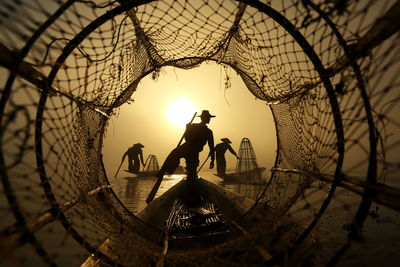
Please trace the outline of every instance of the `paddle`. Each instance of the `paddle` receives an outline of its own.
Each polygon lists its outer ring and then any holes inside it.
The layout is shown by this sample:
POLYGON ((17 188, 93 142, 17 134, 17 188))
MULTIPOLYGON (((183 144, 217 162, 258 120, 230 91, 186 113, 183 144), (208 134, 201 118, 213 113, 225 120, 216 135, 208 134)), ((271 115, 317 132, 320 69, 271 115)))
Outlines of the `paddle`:
MULTIPOLYGON (((151 202, 154 198, 158 190, 163 179, 163 176, 160 177, 159 176, 156 182, 148 196, 146 200, 146 202, 147 204, 151 202)), ((195 112, 190 122, 188 123, 190 124, 192 123, 197 114, 197 112, 195 112)), ((184 134, 183 134, 177 146, 178 147, 179 147, 184 138, 184 134)))
POLYGON ((119 167, 114 177, 116 178, 117 175, 123 163, 124 158, 123 158, 120 165, 119 166, 119 167))
POLYGON ((198 174, 199 172, 207 161, 210 156, 210 154, 209 154, 203 163, 197 171, 196 173, 198 174))

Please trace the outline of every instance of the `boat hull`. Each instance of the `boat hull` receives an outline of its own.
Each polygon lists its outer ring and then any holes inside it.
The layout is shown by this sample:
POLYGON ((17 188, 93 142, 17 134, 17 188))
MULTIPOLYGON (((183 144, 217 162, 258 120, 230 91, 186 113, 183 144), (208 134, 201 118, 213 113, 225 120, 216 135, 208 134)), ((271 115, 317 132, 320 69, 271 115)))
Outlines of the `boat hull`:
MULTIPOLYGON (((197 185, 203 189, 209 200, 221 212, 223 221, 229 221, 237 219, 239 217, 253 206, 255 202, 247 197, 238 194, 226 189, 223 187, 210 182, 200 177, 197 181, 197 185)), ((136 215, 142 220, 152 226, 160 229, 164 229, 168 217, 173 206, 175 200, 185 195, 186 184, 186 180, 182 180, 162 195, 151 202, 140 212, 136 215)))

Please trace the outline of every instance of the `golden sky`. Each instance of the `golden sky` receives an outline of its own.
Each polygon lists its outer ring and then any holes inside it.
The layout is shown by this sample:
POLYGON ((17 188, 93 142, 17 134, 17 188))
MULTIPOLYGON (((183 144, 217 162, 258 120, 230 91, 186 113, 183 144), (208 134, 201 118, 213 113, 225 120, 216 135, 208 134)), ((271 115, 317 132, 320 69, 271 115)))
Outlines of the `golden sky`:
MULTIPOLYGON (((103 156, 105 166, 109 177, 114 175, 121 161, 123 153, 132 145, 139 142, 144 145, 143 152, 145 160, 149 154, 156 154, 160 166, 168 154, 178 143, 185 129, 185 126, 176 126, 168 118, 168 108, 171 102, 178 98, 186 98, 192 101, 199 115, 203 109, 207 109, 217 117, 212 119, 208 127, 213 130, 215 143, 219 143, 221 138, 228 137, 232 142, 232 146, 238 154, 241 140, 245 137, 249 138, 254 148, 259 166, 269 169, 274 165, 276 150, 276 137, 275 128, 270 108, 262 100, 257 100, 248 90, 239 76, 230 68, 225 71, 223 67, 214 63, 204 63, 199 67, 189 70, 184 70, 171 67, 163 68, 157 81, 152 80, 150 76, 144 78, 139 85, 137 91, 131 96, 136 100, 132 103, 122 105, 118 114, 111 119, 104 139, 103 156), (226 72, 230 75, 231 87, 225 90, 225 82, 226 72)), ((236 168, 236 158, 227 151, 226 155, 227 163, 227 170, 236 168)), ((206 145, 200 156, 201 163, 208 155, 208 148, 206 145)), ((127 167, 127 162, 123 163, 121 170, 127 167)), ((200 118, 196 118, 193 122, 199 122, 200 118)), ((194 114, 191 113, 187 123, 194 114)), ((180 164, 184 164, 183 158, 180 164)))

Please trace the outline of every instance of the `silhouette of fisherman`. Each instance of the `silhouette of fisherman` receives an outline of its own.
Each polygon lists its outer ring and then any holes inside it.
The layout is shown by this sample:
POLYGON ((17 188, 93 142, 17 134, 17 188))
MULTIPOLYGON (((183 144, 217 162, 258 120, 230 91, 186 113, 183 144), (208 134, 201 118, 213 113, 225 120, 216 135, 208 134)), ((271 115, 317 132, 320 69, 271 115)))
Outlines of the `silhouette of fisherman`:
POLYGON ((144 146, 140 143, 136 143, 125 152, 122 158, 121 165, 127 155, 128 157, 128 171, 135 174, 138 174, 140 169, 140 161, 144 167, 143 155, 142 148, 144 148, 144 146), (140 160, 139 162, 139 158, 140 156, 140 160))
POLYGON ((156 176, 159 180, 166 173, 172 174, 179 165, 181 157, 186 159, 187 181, 194 181, 197 177, 197 168, 199 164, 199 154, 203 149, 204 145, 208 143, 209 149, 209 157, 211 158, 210 169, 214 168, 214 157, 215 159, 213 132, 207 126, 211 118, 216 117, 210 114, 208 110, 203 110, 200 116, 201 123, 186 124, 186 130, 183 136, 186 142, 172 150, 166 159, 156 176))
POLYGON ((208 110, 203 110, 200 116, 202 122, 198 123, 188 123, 186 126, 186 130, 181 140, 176 148, 172 150, 164 162, 158 173, 156 174, 157 180, 147 198, 145 203, 150 203, 153 199, 162 181, 164 174, 167 173, 172 174, 179 165, 181 158, 185 158, 186 162, 187 179, 185 185, 185 191, 180 197, 189 205, 197 205, 200 198, 200 189, 196 186, 197 176, 197 168, 199 164, 199 154, 203 149, 204 145, 208 143, 209 149, 209 154, 207 158, 211 156, 210 169, 214 168, 214 161, 215 157, 213 133, 207 126, 211 118, 216 117, 210 114, 208 110), (185 139, 185 143, 181 144, 182 139, 185 139))
POLYGON ((222 142, 216 145, 215 148, 216 158, 217 168, 217 172, 218 176, 222 177, 226 176, 226 163, 225 154, 228 149, 238 160, 238 157, 236 153, 230 144, 233 143, 227 138, 222 138, 221 140, 222 142))

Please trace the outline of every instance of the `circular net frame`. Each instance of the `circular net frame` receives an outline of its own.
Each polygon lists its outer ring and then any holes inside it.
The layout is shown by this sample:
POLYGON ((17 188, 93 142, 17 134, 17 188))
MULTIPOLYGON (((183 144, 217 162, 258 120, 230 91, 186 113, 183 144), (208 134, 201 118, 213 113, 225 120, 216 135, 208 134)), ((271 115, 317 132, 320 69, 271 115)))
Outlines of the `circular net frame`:
POLYGON ((389 209, 398 215, 400 208, 398 176, 400 163, 398 155, 399 147, 399 27, 400 5, 398 1, 233 1, 195 0, 161 1, 20 0, 2 2, 0 9, 0 70, 3 77, 1 88, 1 156, 0 233, 1 261, 13 263, 41 263, 70 266, 84 263, 87 257, 98 265, 179 265, 307 264, 316 264, 320 250, 327 250, 318 263, 329 264, 340 263, 342 256, 357 242, 373 242, 364 236, 363 225, 373 218, 371 207, 389 209), (254 96, 267 104, 274 116, 278 147, 275 164, 270 181, 252 209, 236 221, 242 231, 234 239, 204 250, 170 251, 164 255, 159 240, 160 230, 152 228, 129 212, 110 187, 102 161, 102 143, 110 118, 116 115, 120 106, 134 100, 132 95, 141 79, 147 75, 157 78, 163 67, 170 66, 189 70, 209 61, 234 69, 254 96), (328 240, 318 239, 319 228, 329 222, 331 213, 351 215, 352 220, 344 228, 342 224, 334 225, 341 233, 340 244, 334 249, 329 249, 328 240), (355 201, 350 206, 346 199, 350 197, 355 201))

